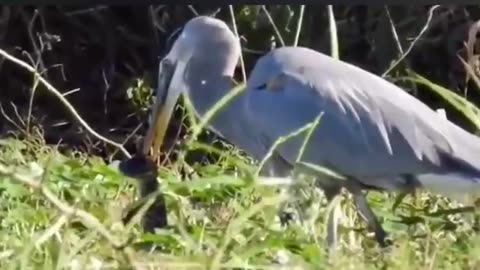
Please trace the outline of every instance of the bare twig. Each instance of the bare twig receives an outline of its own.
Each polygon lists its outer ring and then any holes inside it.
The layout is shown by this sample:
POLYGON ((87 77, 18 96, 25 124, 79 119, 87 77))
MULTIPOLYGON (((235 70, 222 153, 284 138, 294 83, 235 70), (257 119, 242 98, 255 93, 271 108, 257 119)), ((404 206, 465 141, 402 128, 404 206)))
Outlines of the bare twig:
POLYGON ((33 108, 33 104, 36 91, 38 87, 38 81, 35 76, 34 81, 31 91, 29 101, 29 103, 27 115, 27 121, 26 128, 28 134, 30 131, 31 124, 31 120, 33 108))
POLYGON ((297 25, 296 33, 294 41, 293 46, 297 46, 298 44, 301 31, 304 16, 305 6, 306 5, 301 5, 300 10, 299 17, 297 25))
POLYGON ((476 84, 478 89, 480 89, 480 79, 475 72, 471 65, 465 61, 462 57, 458 56, 458 57, 464 66, 467 73, 469 77, 469 79, 472 79, 475 83, 476 84))
MULTIPOLYGON (((387 15, 390 25, 392 34, 396 44, 399 54, 400 58, 403 54, 404 56, 404 51, 401 43, 396 29, 395 24, 392 17, 389 9, 388 6, 385 6, 386 15, 387 15)), ((412 83, 411 82, 410 87, 414 95, 416 96, 418 92, 418 90, 416 84, 412 83)), ((406 62, 407 66, 408 66, 408 61, 406 62)))
MULTIPOLYGON (((33 25, 35 20, 39 13, 38 10, 35 10, 34 14, 30 21, 28 28, 28 32, 30 39, 38 58, 35 64, 35 69, 36 67, 37 69, 39 65, 43 71, 44 65, 41 55, 42 55, 42 51, 38 49, 37 45, 34 38, 33 31, 33 25)), ((38 80, 34 80, 34 82, 30 95, 28 111, 27 116, 27 123, 26 130, 28 134, 30 132, 31 118, 32 111, 33 107, 33 103, 35 95, 38 85, 38 80)))
POLYGON ((4 111, 3 106, 0 102, 0 111, 5 119, 13 125, 19 130, 25 133, 26 133, 26 130, 25 130, 8 116, 6 112, 4 111))
MULTIPOLYGON (((238 41, 240 44, 241 47, 240 38, 238 32, 233 6, 234 5, 229 5, 229 9, 233 27, 234 32, 238 39, 238 41)), ((243 80, 244 84, 247 80, 246 75, 245 65, 244 64, 243 54, 240 54, 240 60, 242 72, 243 80)))
POLYGON ((391 16, 388 6, 385 6, 385 8, 386 14, 390 23, 391 29, 392 34, 394 39, 397 46, 397 48, 401 56, 404 52, 402 46, 397 33, 393 19, 391 16))
POLYGON ((196 16, 199 16, 199 14, 192 5, 188 5, 189 10, 196 16))
POLYGON ((427 30, 433 17, 433 12, 437 7, 438 9, 439 5, 436 5, 430 8, 428 17, 426 22, 424 26, 419 33, 411 43, 407 50, 403 53, 401 57, 394 62, 382 75, 382 77, 386 76, 389 72, 395 68, 410 52, 413 48, 417 42, 423 35, 427 30))
POLYGON ((474 47, 476 39, 477 32, 479 31, 480 27, 480 20, 478 20, 478 21, 472 24, 469 29, 468 34, 468 39, 466 48, 467 54, 468 63, 472 66, 473 66, 473 63, 472 63, 474 56, 474 47))
POLYGON ((69 17, 73 16, 82 15, 86 13, 90 13, 99 11, 110 8, 109 6, 98 6, 91 8, 81 9, 69 12, 65 12, 64 14, 69 17))
MULTIPOLYGON (((35 36, 33 32, 33 29, 35 21, 39 14, 39 12, 36 8, 32 17, 28 23, 28 34, 31 42, 34 49, 35 54, 37 54, 37 61, 35 62, 35 66, 40 66, 40 70, 45 70, 45 66, 43 62, 43 60, 41 56, 43 52, 44 47, 43 49, 42 43, 39 49, 36 41, 35 40, 35 36)), ((23 9, 21 10, 22 16, 23 16, 25 21, 27 21, 27 16, 23 9)))
POLYGON ((26 124, 23 120, 20 114, 16 105, 12 102, 10 102, 10 104, 12 107, 16 116, 20 123, 24 126, 26 126, 26 124))
MULTIPOLYGON (((139 123, 135 129, 129 134, 127 136, 122 143, 122 145, 125 145, 138 131, 141 127, 142 127, 143 123, 139 123)), ((120 149, 118 148, 113 151, 113 152, 109 157, 109 158, 110 163, 112 159, 115 155, 120 149)))
POLYGON ((262 5, 262 9, 265 13, 268 19, 274 30, 276 35, 280 42, 282 47, 286 46, 285 45, 285 43, 275 23, 268 10, 267 10, 265 5, 262 5))
POLYGON ((115 147, 119 148, 126 157, 130 158, 131 156, 129 152, 122 145, 102 136, 89 126, 87 122, 82 119, 75 109, 61 93, 39 74, 36 69, 25 62, 9 54, 5 50, 0 49, 0 54, 8 60, 20 66, 30 72, 34 74, 38 79, 46 88, 49 91, 61 101, 67 108, 72 114, 79 123, 91 134, 98 139, 106 143, 115 147))
POLYGON ((268 51, 264 51, 251 49, 244 47, 242 49, 243 52, 252 54, 257 55, 263 55, 268 51))
POLYGON ((75 88, 77 89, 73 89, 66 92, 62 94, 65 98, 67 96, 69 95, 77 92, 80 91, 80 88, 75 88))
MULTIPOLYGON (((40 48, 37 44, 35 36, 33 32, 33 28, 36 21, 37 17, 39 17, 40 12, 36 9, 33 14, 29 21, 27 15, 23 9, 21 9, 21 14, 26 24, 28 20, 28 35, 33 48, 37 59, 36 61, 27 53, 28 58, 30 59, 31 63, 35 68, 40 70, 40 74, 46 71, 45 65, 42 58, 42 54, 44 50, 44 47, 40 39, 40 48)), ((33 103, 36 91, 38 86, 38 82, 35 77, 31 91, 29 101, 29 105, 27 115, 26 134, 30 133, 31 120, 33 103)))
MULTIPOLYGON (((480 20, 478 20, 478 21, 472 24, 469 29, 468 34, 468 39, 466 45, 465 44, 467 55, 467 60, 468 66, 466 75, 465 80, 465 88, 464 95, 467 96, 468 89, 467 85, 471 78, 472 80, 472 71, 473 73, 473 78, 476 83, 479 88, 480 86, 477 75, 476 77, 475 75, 475 63, 478 58, 479 57, 474 55, 474 48, 477 34, 480 29, 480 20)), ((464 62, 462 58, 462 62, 464 62)))
MULTIPOLYGON (((164 5, 160 5, 159 7, 155 8, 152 6, 149 7, 149 15, 150 15, 153 26, 154 29, 158 30, 163 33, 167 32, 166 31, 164 27, 162 26, 157 17, 156 14, 158 11, 165 7, 164 5)), ((156 41, 157 43, 159 39, 158 34, 155 30, 154 32, 156 41)))
POLYGON ((104 115, 107 115, 108 113, 108 107, 107 103, 108 99, 108 92, 110 88, 110 84, 109 84, 107 76, 105 73, 105 69, 103 67, 102 70, 102 76, 104 83, 103 103, 104 109, 104 115))
POLYGON ((327 7, 329 22, 330 42, 330 46, 332 58, 339 59, 339 54, 338 41, 337 30, 334 13, 332 4, 327 6, 327 7))

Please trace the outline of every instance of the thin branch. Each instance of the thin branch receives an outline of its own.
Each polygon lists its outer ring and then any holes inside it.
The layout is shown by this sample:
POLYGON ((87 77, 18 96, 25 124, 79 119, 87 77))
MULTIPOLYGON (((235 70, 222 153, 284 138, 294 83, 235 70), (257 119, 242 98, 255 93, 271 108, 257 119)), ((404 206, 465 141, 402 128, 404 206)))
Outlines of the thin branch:
POLYGON ((0 49, 0 54, 8 60, 20 66, 35 75, 35 76, 46 88, 50 92, 60 100, 63 104, 71 113, 80 124, 92 135, 98 139, 108 144, 118 148, 123 152, 126 157, 130 158, 131 156, 129 152, 122 145, 102 136, 89 126, 87 122, 82 119, 75 109, 61 93, 39 74, 36 69, 25 62, 9 54, 5 50, 0 49))
POLYGON ((466 71, 467 71, 467 74, 471 80, 472 78, 479 90, 480 88, 480 79, 476 74, 476 73, 470 64, 467 62, 461 57, 457 55, 457 56, 464 66, 466 71))
POLYGON ((243 52, 252 54, 257 55, 263 55, 268 52, 266 51, 264 51, 251 49, 244 47, 242 49, 243 52))
POLYGON ((65 98, 67 96, 69 95, 77 92, 80 91, 80 88, 75 88, 77 89, 73 89, 66 92, 62 94, 65 98))
POLYGON ((199 16, 199 14, 195 9, 193 6, 194 5, 188 5, 189 10, 196 16, 199 16))
MULTIPOLYGON (((122 143, 122 145, 125 145, 140 129, 143 125, 143 123, 139 123, 135 129, 129 134, 127 136, 122 143)), ((116 153, 121 149, 118 148, 114 150, 112 154, 109 155, 109 162, 111 162, 113 157, 114 157, 116 153)))
POLYGON ((402 46, 397 33, 393 19, 391 16, 388 6, 385 6, 385 8, 386 14, 390 23, 391 29, 392 34, 394 39, 397 46, 398 51, 402 54, 404 53, 402 46))
MULTIPOLYGON (((388 6, 385 6, 386 15, 387 15, 390 25, 392 34, 396 44, 397 48, 399 52, 399 56, 402 56, 404 53, 404 51, 397 32, 394 22, 389 9, 388 6)), ((410 88, 411 88, 414 95, 417 96, 418 92, 417 86, 413 83, 411 83, 410 88)), ((406 64, 407 64, 408 67, 408 61, 406 64)))
MULTIPOLYGON (((156 14, 158 11, 165 7, 164 5, 160 5, 159 7, 155 8, 152 6, 149 7, 149 13, 154 30, 159 30, 160 32, 165 33, 166 31, 164 27, 162 26, 157 17, 156 14)), ((158 45, 159 38, 158 35, 159 34, 155 31, 153 31, 155 35, 156 46, 157 45, 158 45)))
POLYGON ((73 16, 82 15, 86 13, 90 13, 99 11, 110 8, 109 6, 97 6, 97 7, 82 9, 76 10, 69 12, 65 12, 64 14, 69 17, 73 16))
POLYGON ((8 114, 4 111, 2 103, 0 103, 0 111, 5 119, 13 125, 19 130, 26 134, 26 130, 25 130, 19 125, 14 121, 13 120, 8 114))
POLYGON ((429 15, 426 23, 422 29, 412 42, 408 48, 402 56, 391 65, 382 75, 382 77, 386 76, 389 72, 395 68, 410 52, 413 48, 422 35, 426 32, 431 21, 433 17, 433 11, 440 5, 436 5, 432 7, 431 7, 429 11, 429 15))
POLYGON ((265 5, 262 5, 262 9, 265 13, 274 30, 276 35, 280 42, 282 47, 286 46, 285 45, 285 43, 274 21, 269 12, 266 8, 265 5))
MULTIPOLYGON (((229 5, 229 9, 233 27, 234 32, 238 39, 238 41, 240 44, 241 47, 240 39, 237 28, 233 5, 229 5)), ((242 69, 243 82, 246 83, 247 80, 245 66, 242 52, 240 55, 241 70, 242 69)))
POLYGON ((304 16, 305 6, 306 5, 301 5, 300 10, 300 12, 298 21, 297 26, 296 33, 294 41, 293 46, 297 46, 298 44, 301 31, 304 16))
POLYGON ((334 13, 332 4, 327 6, 327 7, 329 22, 330 42, 331 56, 336 59, 339 59, 339 55, 338 40, 337 30, 334 13))
MULTIPOLYGON (((107 103, 108 99, 108 92, 110 88, 110 84, 109 84, 107 76, 105 73, 105 69, 103 67, 102 70, 102 76, 104 83, 103 103, 104 109, 104 115, 107 115, 108 113, 108 107, 107 103)), ((63 96, 65 96, 64 94, 63 96)))
MULTIPOLYGON (((478 20, 478 21, 472 24, 469 29, 468 34, 468 39, 466 44, 465 45, 466 50, 467 54, 467 59, 468 65, 472 71, 475 69, 475 62, 477 57, 475 57, 474 52, 475 43, 477 39, 476 37, 478 32, 479 32, 480 26, 480 20, 478 20)), ((469 70, 466 74, 465 80, 464 95, 466 97, 468 93, 468 82, 470 81, 471 77, 471 73, 469 70)), ((480 88, 480 84, 478 84, 478 78, 474 78, 477 76, 472 77, 480 88)), ((463 60, 462 58, 462 62, 464 62, 463 60)), ((475 71, 473 74, 475 75, 475 71)))
POLYGON ((26 124, 23 120, 20 114, 16 105, 14 104, 16 103, 10 102, 10 104, 12 107, 16 116, 20 123, 24 126, 26 126, 26 124))
MULTIPOLYGON (((34 35, 33 32, 33 27, 36 19, 39 14, 38 10, 36 9, 29 23, 28 28, 28 34, 35 52, 37 55, 37 60, 34 65, 35 65, 35 68, 41 67, 41 70, 45 70, 45 68, 42 57, 43 49, 39 49, 35 41, 34 35)), ((27 124, 26 126, 27 134, 30 133, 31 119, 35 94, 38 86, 38 80, 34 79, 34 83, 30 95, 28 111, 27 116, 27 124)), ((26 17, 25 13, 24 12, 22 8, 22 14, 26 17)), ((32 64, 33 66, 33 61, 32 64)))

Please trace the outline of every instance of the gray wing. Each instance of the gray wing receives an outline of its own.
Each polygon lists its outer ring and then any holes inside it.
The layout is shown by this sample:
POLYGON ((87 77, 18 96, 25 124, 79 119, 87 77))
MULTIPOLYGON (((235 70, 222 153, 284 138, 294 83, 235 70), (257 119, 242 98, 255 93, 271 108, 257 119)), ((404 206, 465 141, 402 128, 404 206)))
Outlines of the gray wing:
MULTIPOLYGON (((251 122, 261 133, 265 144, 270 144, 277 139, 311 122, 323 111, 322 118, 310 141, 302 160, 329 167, 343 174, 363 178, 381 178, 407 174, 444 173, 454 170, 466 170, 479 175, 480 140, 442 117, 415 98, 394 85, 374 75, 353 66, 305 48, 284 47, 271 52, 258 61, 252 73, 248 83, 246 108, 251 122), (272 91, 264 89, 265 83, 278 76, 284 76, 281 86, 272 91), (463 144, 470 144, 467 148, 463 144)), ((304 137, 299 136, 278 148, 278 152, 289 162, 294 162, 304 137)))

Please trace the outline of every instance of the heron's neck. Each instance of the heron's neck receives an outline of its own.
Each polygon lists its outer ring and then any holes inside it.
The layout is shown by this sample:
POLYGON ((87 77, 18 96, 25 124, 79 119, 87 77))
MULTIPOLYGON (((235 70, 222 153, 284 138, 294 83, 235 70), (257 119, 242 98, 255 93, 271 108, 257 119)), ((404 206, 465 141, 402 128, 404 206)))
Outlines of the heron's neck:
MULTIPOLYGON (((251 125, 250 119, 246 109, 247 92, 243 91, 232 99, 218 111, 216 113, 209 123, 209 127, 228 141, 244 151, 257 160, 263 158, 268 149, 262 144, 255 130, 251 125)), ((219 69, 215 70, 215 65, 203 65, 190 69, 187 78, 187 86, 190 99, 198 115, 202 116, 235 86, 227 72, 221 72, 229 69, 219 69), (219 75, 224 73, 225 76, 219 75)))
MULTIPOLYGON (((195 69, 197 72, 189 76, 188 81, 189 92, 190 99, 197 113, 202 117, 210 109, 235 86, 230 77, 225 75, 219 75, 220 73, 210 70, 208 66, 202 68, 209 71, 201 72, 197 71, 202 69, 195 69)), ((210 126, 223 136, 227 137, 231 130, 236 123, 232 123, 232 119, 236 119, 235 116, 242 112, 243 99, 243 95, 241 94, 231 100, 217 112, 210 122, 210 126)))

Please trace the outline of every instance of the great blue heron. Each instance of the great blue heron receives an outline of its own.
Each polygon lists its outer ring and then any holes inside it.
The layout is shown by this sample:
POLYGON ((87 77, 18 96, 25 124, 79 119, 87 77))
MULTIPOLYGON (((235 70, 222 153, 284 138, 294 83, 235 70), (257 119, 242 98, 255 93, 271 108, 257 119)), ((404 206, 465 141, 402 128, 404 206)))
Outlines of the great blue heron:
MULTIPOLYGON (((480 139, 447 120, 418 100, 393 84, 373 74, 310 49, 299 47, 282 47, 271 51, 259 59, 249 77, 244 91, 218 113, 209 124, 212 129, 257 159, 261 159, 276 139, 292 132, 312 121, 323 112, 320 123, 314 132, 303 155, 302 161, 327 167, 345 176, 347 181, 321 179, 320 185, 331 200, 343 186, 352 193, 357 209, 374 231, 380 244, 384 245, 386 233, 368 206, 363 191, 373 189, 394 191, 403 190, 411 191, 419 187, 425 187, 441 193, 480 191, 480 139)), ((158 152, 175 103, 181 92, 188 95, 197 113, 201 116, 233 87, 232 77, 240 55, 239 41, 224 22, 210 17, 197 17, 188 22, 169 53, 160 63, 159 84, 151 125, 144 142, 145 154, 153 146, 153 152, 158 152)), ((271 173, 282 176, 288 174, 294 165, 305 136, 298 136, 279 146, 270 162, 271 173)))

